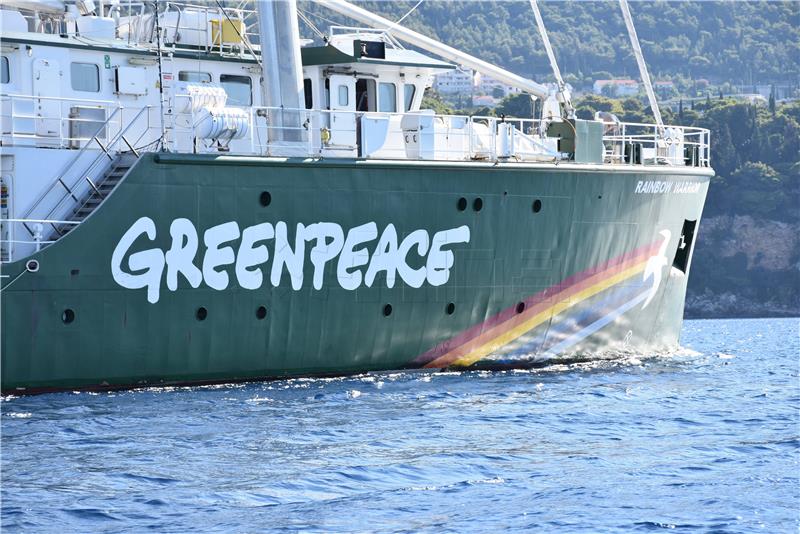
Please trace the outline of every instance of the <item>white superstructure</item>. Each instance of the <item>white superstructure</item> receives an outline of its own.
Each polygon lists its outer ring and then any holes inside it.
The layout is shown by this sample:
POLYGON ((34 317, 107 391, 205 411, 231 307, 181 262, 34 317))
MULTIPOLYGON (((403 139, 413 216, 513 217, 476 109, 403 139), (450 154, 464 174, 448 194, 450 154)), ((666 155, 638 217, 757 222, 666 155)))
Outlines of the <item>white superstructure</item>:
MULTIPOLYGON (((548 124, 562 119, 551 111, 547 120, 437 115, 421 108, 423 94, 438 73, 451 71, 456 66, 401 47, 385 30, 331 27, 327 46, 301 48, 297 38, 284 48, 294 15, 291 1, 226 8, 213 4, 160 3, 157 14, 151 4, 105 0, 4 0, 0 14, 1 49, 0 60, 0 188, 0 261, 23 257, 83 221, 113 190, 137 156, 146 150, 204 154, 239 154, 266 157, 334 157, 409 160, 558 162, 576 157, 561 146, 563 133, 547 135, 548 124), (260 25, 264 54, 252 35, 260 25)), ((597 139, 597 151, 587 160, 597 164, 685 164, 685 146, 696 147, 696 165, 708 166, 707 131, 671 127, 669 144, 649 125, 614 124, 605 128, 605 143, 597 139), (626 145, 640 145, 641 158, 627 158, 626 145)), ((523 85, 543 96, 547 89, 528 80, 523 85)), ((502 73, 503 82, 515 79, 502 73)))

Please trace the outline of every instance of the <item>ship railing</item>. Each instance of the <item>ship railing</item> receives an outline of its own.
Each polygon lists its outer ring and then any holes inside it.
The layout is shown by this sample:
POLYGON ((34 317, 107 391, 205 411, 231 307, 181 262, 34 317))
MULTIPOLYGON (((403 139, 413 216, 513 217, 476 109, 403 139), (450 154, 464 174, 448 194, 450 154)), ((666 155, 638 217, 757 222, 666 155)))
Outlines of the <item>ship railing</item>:
MULTIPOLYGON (((438 161, 551 162, 574 160, 574 153, 561 152, 559 138, 546 136, 548 121, 502 117, 435 114, 431 111, 389 112, 365 112, 342 110, 292 109, 271 107, 245 107, 240 109, 247 114, 247 132, 240 131, 205 140, 198 138, 196 131, 205 110, 192 114, 183 133, 177 133, 176 138, 192 139, 192 147, 176 147, 177 151, 213 153, 224 151, 233 154, 248 154, 326 157, 357 157, 374 159, 429 160, 438 161)), ((593 162, 609 164, 691 166, 709 167, 709 133, 707 129, 678 126, 666 126, 662 128, 648 123, 605 123, 602 138, 602 159, 593 162)))
POLYGON ((33 250, 37 252, 45 245, 52 244, 55 240, 45 238, 45 225, 58 226, 76 226, 80 224, 80 221, 74 221, 51 219, 19 218, 0 218, 0 257, 0 263, 12 261, 10 254, 11 247, 8 245, 26 245, 33 246, 33 250), (9 234, 10 224, 21 224, 34 230, 30 238, 20 239, 16 239, 9 234))
MULTIPOLYGON (((178 118, 172 149, 178 152, 247 154, 314 157, 356 157, 376 159, 463 161, 559 161, 570 156, 558 153, 558 140, 541 135, 546 123, 532 119, 509 119, 500 117, 435 114, 431 111, 393 112, 366 112, 335 110, 292 109, 272 107, 236 107, 247 114, 246 132, 230 130, 215 138, 202 138, 201 125, 210 118, 207 109, 192 111, 189 117, 178 118)), ((221 121, 227 120, 219 115, 221 121)))
POLYGON ((338 35, 352 35, 358 38, 365 37, 370 40, 377 38, 381 39, 385 43, 390 44, 393 48, 401 50, 405 48, 400 41, 395 38, 390 32, 388 28, 369 28, 353 26, 330 25, 328 34, 331 39, 338 35))
POLYGON ((320 157, 359 157, 373 159, 399 159, 404 160, 557 162, 570 159, 573 155, 559 152, 559 139, 545 135, 547 122, 541 120, 483 116, 445 115, 417 111, 401 113, 244 107, 248 117, 246 137, 237 135, 204 140, 196 135, 196 127, 203 118, 202 111, 185 120, 183 130, 176 132, 176 139, 192 139, 192 146, 173 146, 176 152, 213 153, 223 151, 232 154, 285 155, 320 157), (293 120, 275 120, 288 116, 293 120))
POLYGON ((677 166, 710 167, 710 131, 703 128, 671 125, 661 127, 654 124, 623 122, 606 122, 604 126, 604 162, 614 164, 643 165, 670 165, 677 166))
MULTIPOLYGON (((94 135, 91 139, 101 148, 94 157, 88 156, 89 164, 78 164, 85 160, 84 155, 92 145, 88 143, 81 148, 59 173, 54 181, 46 187, 37 199, 22 215, 22 219, 37 218, 47 221, 59 217, 68 219, 72 211, 80 206, 87 196, 94 192, 99 194, 98 181, 120 153, 127 152, 138 155, 137 147, 143 138, 151 129, 150 118, 150 109, 154 106, 145 106, 139 109, 132 119, 126 121, 123 127, 104 145, 94 135), (138 137, 129 139, 126 135, 138 124, 138 137), (42 215, 37 217, 36 212, 46 212, 42 215), (140 121, 147 123, 141 128, 140 121)), ((36 231, 27 224, 21 223, 32 237, 36 231)), ((57 235, 62 233, 58 225, 54 223, 49 223, 57 235)), ((117 113, 122 112, 120 107, 106 121, 112 120, 117 113)))
POLYGON ((122 128, 124 120, 122 114, 117 112, 123 108, 119 103, 105 100, 91 100, 72 98, 38 96, 3 93, 0 97, 0 133, 5 143, 53 148, 78 148, 95 138, 108 142, 117 130, 122 128))
MULTIPOLYGON (((257 42, 256 11, 242 3, 236 6, 178 1, 160 3, 159 24, 162 34, 162 44, 179 49, 202 50, 206 52, 232 52, 242 56, 246 51, 249 43, 257 42), (237 37, 229 42, 224 39, 232 25, 242 22, 242 28, 233 30, 237 37)), ((120 17, 119 30, 120 36, 131 44, 154 44, 156 40, 156 22, 152 8, 152 2, 129 1, 119 3, 120 17)))

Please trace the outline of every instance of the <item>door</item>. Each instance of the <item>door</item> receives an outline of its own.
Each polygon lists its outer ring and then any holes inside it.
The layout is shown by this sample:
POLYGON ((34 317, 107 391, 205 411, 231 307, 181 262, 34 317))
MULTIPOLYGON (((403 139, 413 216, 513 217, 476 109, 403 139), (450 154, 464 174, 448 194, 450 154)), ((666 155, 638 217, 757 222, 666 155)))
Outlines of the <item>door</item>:
POLYGON ((33 96, 46 98, 34 98, 35 131, 37 136, 52 137, 61 137, 62 123, 61 119, 62 113, 60 97, 61 83, 61 74, 58 62, 46 59, 35 59, 33 67, 33 96))
POLYGON ((356 147, 357 131, 355 92, 356 80, 351 76, 331 75, 329 80, 331 120, 330 127, 331 132, 330 145, 334 145, 352 147, 356 147))

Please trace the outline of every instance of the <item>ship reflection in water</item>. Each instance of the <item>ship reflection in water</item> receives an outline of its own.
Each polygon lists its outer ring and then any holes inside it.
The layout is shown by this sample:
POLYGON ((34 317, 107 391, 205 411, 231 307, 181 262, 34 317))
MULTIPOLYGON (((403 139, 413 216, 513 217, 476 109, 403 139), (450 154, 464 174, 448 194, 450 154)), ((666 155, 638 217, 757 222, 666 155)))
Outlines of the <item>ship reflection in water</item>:
POLYGON ((2 406, 2 525, 5 530, 61 531, 72 532, 111 529, 117 532, 210 530, 249 531, 271 529, 341 531, 491 531, 503 528, 552 530, 627 531, 671 527, 727 531, 786 531, 796 528, 799 487, 797 461, 800 452, 797 319, 688 321, 684 327, 684 351, 675 355, 553 365, 530 371, 451 373, 406 372, 335 379, 303 379, 231 386, 49 395, 4 399, 2 406))

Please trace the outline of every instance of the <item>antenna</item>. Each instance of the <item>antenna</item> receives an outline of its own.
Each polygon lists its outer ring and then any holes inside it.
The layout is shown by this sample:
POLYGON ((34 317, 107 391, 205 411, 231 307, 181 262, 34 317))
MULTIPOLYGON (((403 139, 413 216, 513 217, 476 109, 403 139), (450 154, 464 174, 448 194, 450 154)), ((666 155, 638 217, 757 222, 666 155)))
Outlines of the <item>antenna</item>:
POLYGON ((162 76, 162 57, 161 34, 158 1, 154 1, 154 12, 156 30, 157 44, 157 58, 159 81, 160 119, 161 133, 161 151, 167 152, 166 141, 166 131, 164 107, 163 74, 162 76))

